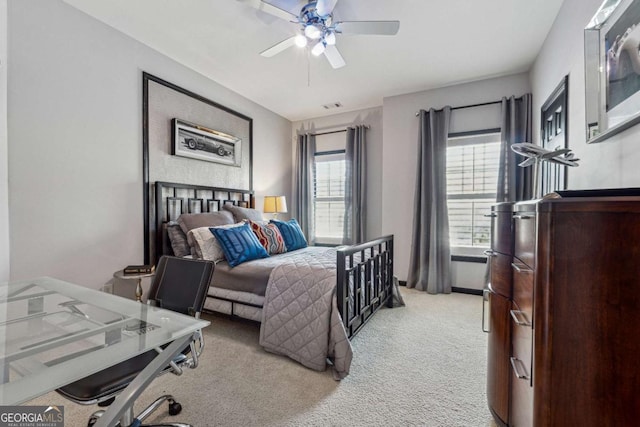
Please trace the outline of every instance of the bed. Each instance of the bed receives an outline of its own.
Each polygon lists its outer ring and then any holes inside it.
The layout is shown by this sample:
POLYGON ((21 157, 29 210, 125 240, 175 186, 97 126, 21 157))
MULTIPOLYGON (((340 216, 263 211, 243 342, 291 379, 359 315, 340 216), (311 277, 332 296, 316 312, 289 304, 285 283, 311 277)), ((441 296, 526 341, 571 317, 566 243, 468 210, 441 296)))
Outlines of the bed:
MULTIPOLYGON (((261 322, 267 294, 267 278, 281 272, 280 278, 285 278, 286 270, 283 266, 298 263, 300 268, 322 275, 316 281, 325 283, 335 290, 338 318, 349 340, 362 328, 375 312, 386 304, 390 307, 392 303, 393 273, 393 236, 385 236, 362 244, 336 248, 310 247, 242 264, 232 268, 225 262, 217 262, 213 280, 205 305, 208 310, 261 322)), ((166 229, 183 214, 218 212, 227 204, 243 208, 254 208, 254 201, 252 191, 165 182, 154 183, 148 218, 148 225, 145 238, 146 261, 153 264, 161 255, 174 255, 166 229)), ((276 304, 268 309, 278 309, 276 304)))

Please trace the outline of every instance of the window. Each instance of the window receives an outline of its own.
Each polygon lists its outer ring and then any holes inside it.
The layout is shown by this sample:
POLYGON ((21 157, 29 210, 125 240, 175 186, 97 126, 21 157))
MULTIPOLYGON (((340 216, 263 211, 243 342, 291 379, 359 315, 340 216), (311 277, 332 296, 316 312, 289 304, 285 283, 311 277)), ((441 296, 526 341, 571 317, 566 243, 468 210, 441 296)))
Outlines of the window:
POLYGON ((315 241, 320 244, 341 244, 343 237, 343 230, 345 203, 344 197, 346 165, 345 154, 343 150, 315 154, 314 189, 314 209, 315 241))
POLYGON ((490 245, 490 231, 491 227, 490 218, 485 216, 490 212, 490 206, 495 203, 496 197, 500 148, 500 134, 494 131, 490 133, 481 131, 472 134, 454 135, 449 135, 447 150, 447 166, 446 170, 450 236, 450 242, 453 255, 479 255, 482 249, 490 245))

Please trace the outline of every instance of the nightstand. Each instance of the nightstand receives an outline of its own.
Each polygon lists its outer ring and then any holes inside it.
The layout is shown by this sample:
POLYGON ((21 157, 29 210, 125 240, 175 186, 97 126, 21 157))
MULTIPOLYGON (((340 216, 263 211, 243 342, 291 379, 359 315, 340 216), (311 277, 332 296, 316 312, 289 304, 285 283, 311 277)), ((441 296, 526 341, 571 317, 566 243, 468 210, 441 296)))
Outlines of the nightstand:
POLYGON ((122 280, 136 280, 137 282, 135 294, 136 296, 136 301, 141 302, 143 293, 142 284, 142 278, 153 277, 155 273, 154 272, 150 273, 132 274, 124 274, 124 270, 119 270, 113 274, 114 278, 122 280))

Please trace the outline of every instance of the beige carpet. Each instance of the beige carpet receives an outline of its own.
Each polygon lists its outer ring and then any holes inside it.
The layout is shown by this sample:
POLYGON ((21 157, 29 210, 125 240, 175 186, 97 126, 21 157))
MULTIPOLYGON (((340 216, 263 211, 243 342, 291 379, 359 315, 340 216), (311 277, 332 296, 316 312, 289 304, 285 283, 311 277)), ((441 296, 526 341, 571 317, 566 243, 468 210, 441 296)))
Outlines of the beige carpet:
MULTIPOLYGON (((349 376, 341 382, 334 381, 330 372, 314 372, 287 358, 267 353, 258 345, 259 325, 213 315, 204 316, 213 322, 205 332, 206 346, 199 369, 187 371, 182 377, 165 375, 157 379, 139 399, 138 405, 141 409, 162 393, 173 393, 183 406, 183 412, 177 417, 168 417, 165 406, 145 422, 176 421, 189 422, 196 426, 373 426, 399 425, 408 426, 493 426, 486 403, 485 388, 486 366, 486 336, 481 329, 482 298, 478 296, 456 294, 435 296, 409 289, 401 288, 407 307, 385 309, 378 313, 353 340, 354 358, 349 376)), ((94 407, 83 407, 67 401, 54 392, 28 403, 40 405, 64 405, 67 427, 83 426, 94 407)))

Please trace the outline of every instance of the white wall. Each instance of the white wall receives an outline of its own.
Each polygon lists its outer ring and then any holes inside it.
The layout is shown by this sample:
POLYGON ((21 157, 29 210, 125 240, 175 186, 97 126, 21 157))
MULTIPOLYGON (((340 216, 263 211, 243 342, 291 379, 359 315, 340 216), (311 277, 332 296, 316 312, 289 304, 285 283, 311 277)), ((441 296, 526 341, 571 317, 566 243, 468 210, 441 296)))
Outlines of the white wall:
POLYGON ((128 264, 142 263, 143 259, 142 151, 142 71, 146 71, 244 114, 254 119, 254 186, 260 207, 265 193, 291 195, 291 122, 265 109, 58 0, 10 1, 9 8, 9 123, 9 191, 11 279, 47 275, 96 288, 110 280, 113 272, 128 264))
MULTIPOLYGON (((342 113, 303 121, 299 121, 292 124, 293 136, 293 147, 295 147, 296 135, 307 131, 322 132, 340 129, 350 126, 364 124, 371 126, 367 132, 367 200, 366 237, 371 239, 382 235, 382 167, 383 163, 382 158, 383 132, 382 108, 379 107, 342 113)), ((346 135, 342 134, 345 139, 346 135)))
POLYGON ((7 27, 7 0, 0 0, 0 282, 9 280, 10 274, 9 216, 8 203, 8 157, 7 124, 7 68, 8 64, 7 45, 8 28, 7 27))
MULTIPOLYGON (((416 166, 417 162, 418 130, 419 121, 415 114, 419 109, 440 108, 446 105, 460 106, 501 100, 502 96, 521 95, 530 91, 527 73, 480 81, 432 90, 385 98, 383 102, 383 113, 382 190, 382 233, 395 235, 395 274, 402 280, 406 280, 408 271, 408 260, 410 255, 416 166)), ((484 264, 462 263, 454 263, 454 286, 479 289, 483 287, 484 264)), ((483 110, 480 115, 467 111, 452 121, 452 131, 468 130, 472 128, 494 128, 493 120, 485 120, 485 117, 495 117, 495 111, 491 107, 483 110)))
MULTIPOLYGON (((636 126, 599 144, 586 144, 585 127, 584 29, 603 0, 565 0, 553 26, 530 73, 532 87, 534 110, 534 124, 538 124, 540 119, 540 107, 565 75, 569 74, 569 139, 569 146, 581 160, 578 168, 569 168, 568 176, 569 188, 574 189, 632 187, 640 187, 640 176, 637 171, 640 160, 640 126, 636 126)), ((533 128, 536 136, 535 140, 539 142, 539 124, 533 128)))

